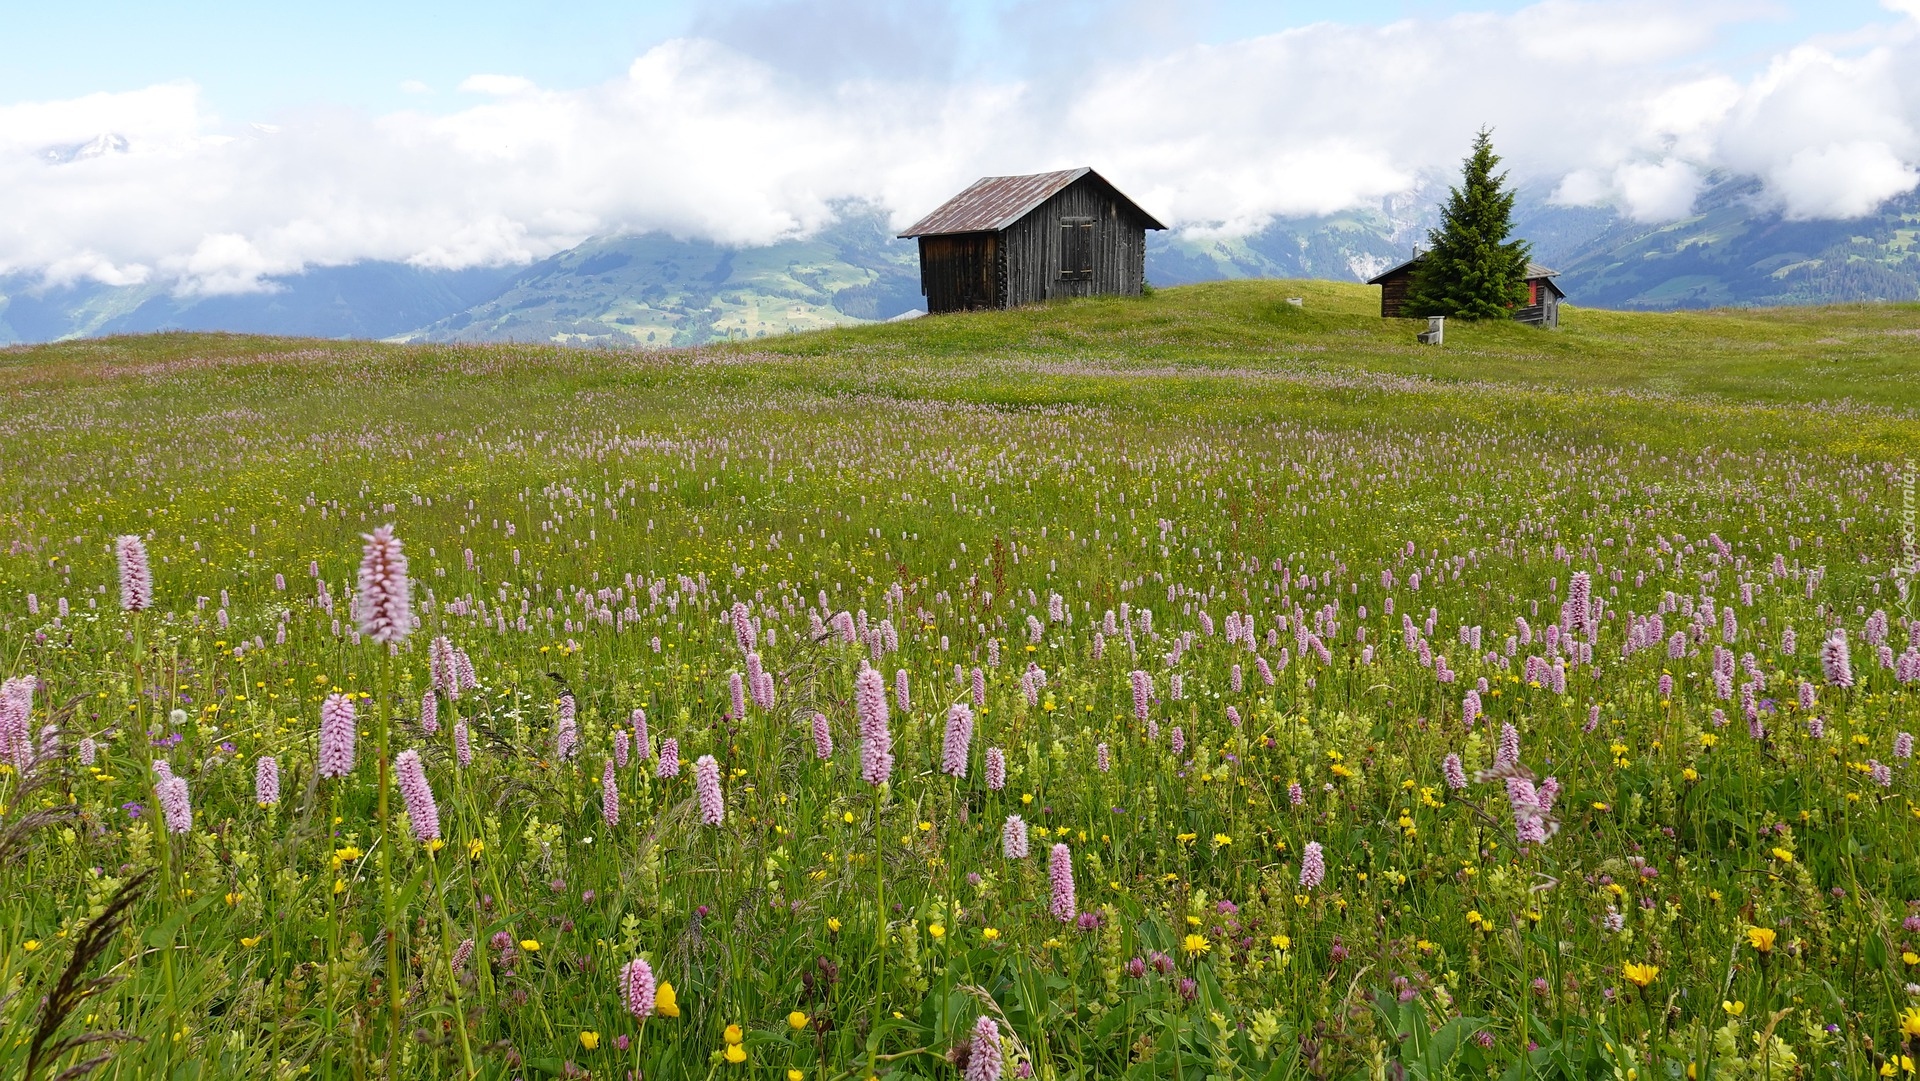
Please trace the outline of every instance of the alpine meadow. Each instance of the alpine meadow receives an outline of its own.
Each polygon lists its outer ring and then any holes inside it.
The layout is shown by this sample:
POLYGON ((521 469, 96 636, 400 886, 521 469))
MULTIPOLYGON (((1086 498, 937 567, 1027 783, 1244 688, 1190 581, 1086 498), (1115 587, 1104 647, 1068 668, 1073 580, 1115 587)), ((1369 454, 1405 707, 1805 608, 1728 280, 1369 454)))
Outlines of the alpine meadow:
POLYGON ((1912 1075, 1920 1058, 1920 656, 1913 450, 1920 430, 1920 304, 1646 314, 1565 308, 1557 333, 1500 321, 1449 324, 1444 347, 1416 346, 1413 322, 1378 319, 1376 291, 1324 282, 1240 282, 646 353, 508 344, 389 344, 175 333, 0 350, 0 629, 7 647, 0 738, 0 1074, 16 1078, 615 1079, 1841 1079, 1912 1075))

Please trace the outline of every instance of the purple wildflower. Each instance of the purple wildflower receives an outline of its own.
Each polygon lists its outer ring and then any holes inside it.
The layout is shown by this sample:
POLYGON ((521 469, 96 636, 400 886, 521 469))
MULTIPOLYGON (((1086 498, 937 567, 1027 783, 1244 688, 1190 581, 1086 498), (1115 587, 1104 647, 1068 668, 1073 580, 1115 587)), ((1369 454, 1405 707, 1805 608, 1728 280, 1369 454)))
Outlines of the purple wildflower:
POLYGON ((964 779, 967 774, 970 747, 973 731, 973 717, 969 708, 963 703, 956 703, 950 709, 945 730, 941 771, 949 776, 964 779))
POLYGON ((645 1019, 653 1014, 657 991, 657 982, 650 965, 646 960, 637 958, 622 966, 619 975, 619 986, 626 1008, 632 1016, 638 1019, 645 1019))
POLYGON ((1304 889, 1311 890, 1319 887, 1325 879, 1325 865, 1322 845, 1316 841, 1310 841, 1303 847, 1302 862, 1299 877, 1299 884, 1304 889))
POLYGON ((831 758, 834 748, 828 720, 823 713, 815 712, 812 721, 812 733, 817 759, 824 761, 831 758))
POLYGON ((1442 769, 1446 784, 1451 789, 1457 790, 1464 789, 1467 785, 1467 780, 1460 756, 1456 753, 1449 753, 1442 762, 1442 769))
POLYGON ((660 755, 655 774, 661 778, 675 778, 680 774, 679 752, 677 738, 663 738, 660 745, 660 755))
POLYGON ((602 781, 602 810, 604 822, 610 827, 618 824, 620 817, 619 794, 616 781, 616 766, 614 761, 608 760, 604 765, 602 781))
POLYGON ((1071 863, 1071 853, 1067 844, 1057 843, 1052 847, 1049 859, 1049 877, 1051 890, 1050 911, 1054 918, 1065 923, 1073 922, 1076 914, 1075 894, 1071 863))
POLYGON ((997 791, 1004 789, 1006 778, 1006 763, 1004 751, 1000 748, 992 747, 986 753, 986 767, 987 783, 990 790, 997 791))
POLYGON ((439 840, 441 835, 438 810, 417 749, 408 749, 396 756, 393 765, 396 782, 407 808, 408 816, 414 838, 421 843, 439 840))
POLYGON ((1028 834, 1027 826, 1020 815, 1008 815, 1002 830, 1002 846, 1004 858, 1011 860, 1025 859, 1029 853, 1028 834))
POLYGON ((997 1023, 990 1016, 982 1015, 975 1024, 962 1081, 1000 1081, 1003 1065, 1003 1060, 997 1023))
POLYGON ((471 766, 472 754, 467 725, 464 720, 456 721, 453 732, 456 751, 456 758, 461 768, 465 768, 471 766))
POLYGON ((153 595, 153 585, 148 555, 141 538, 136 535, 124 535, 117 538, 115 545, 123 610, 142 611, 151 606, 153 595))
POLYGON ((280 800, 280 782, 277 761, 273 756, 262 756, 258 761, 256 767, 256 803, 262 807, 277 805, 280 800))
POLYGON ((188 785, 186 779, 169 773, 155 783, 156 796, 162 811, 167 832, 174 834, 185 834, 192 830, 193 816, 188 785))
POLYGON ((378 643, 390 645, 403 641, 414 627, 406 558, 391 525, 386 525, 363 537, 366 542, 359 571, 354 616, 360 633, 378 643))
POLYGON ((1836 628, 1826 641, 1821 656, 1823 668, 1828 684, 1842 688, 1851 688, 1855 682, 1851 667, 1847 636, 1844 629, 1836 628))
POLYGON ((1500 769, 1513 766, 1520 760, 1520 739, 1518 731, 1513 724, 1507 722, 1502 725, 1500 738, 1494 761, 1494 769, 1500 769))
POLYGON ((702 755, 694 764, 695 787, 703 824, 711 826, 719 826, 724 822, 725 814, 724 800, 720 783, 718 762, 710 755, 702 755))
POLYGON ((860 722, 862 779, 869 785, 884 784, 890 776, 893 764, 884 681, 878 670, 864 666, 856 679, 856 704, 860 722))
POLYGON ((321 721, 319 739, 319 763, 318 772, 321 777, 343 777, 354 771, 357 733, 356 709, 353 698, 346 694, 336 693, 328 696, 321 707, 321 721))
POLYGON ((437 733, 439 726, 437 711, 437 698, 433 689, 428 689, 424 694, 421 702, 420 721, 422 729, 428 736, 437 733))

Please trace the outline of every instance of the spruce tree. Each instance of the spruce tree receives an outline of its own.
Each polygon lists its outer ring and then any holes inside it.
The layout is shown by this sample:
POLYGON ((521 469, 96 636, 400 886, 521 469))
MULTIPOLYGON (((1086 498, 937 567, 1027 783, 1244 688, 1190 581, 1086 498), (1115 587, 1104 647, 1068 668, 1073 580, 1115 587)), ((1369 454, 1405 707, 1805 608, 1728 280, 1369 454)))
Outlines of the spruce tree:
POLYGON ((1451 189, 1440 229, 1429 232, 1430 250, 1414 266, 1405 309, 1414 316, 1439 315, 1466 319, 1509 318, 1514 308, 1527 302, 1525 274, 1531 252, 1525 241, 1509 240, 1514 192, 1503 190, 1506 174, 1493 174, 1501 159, 1493 152, 1489 130, 1483 128, 1476 136, 1471 153, 1464 163, 1462 186, 1451 189))

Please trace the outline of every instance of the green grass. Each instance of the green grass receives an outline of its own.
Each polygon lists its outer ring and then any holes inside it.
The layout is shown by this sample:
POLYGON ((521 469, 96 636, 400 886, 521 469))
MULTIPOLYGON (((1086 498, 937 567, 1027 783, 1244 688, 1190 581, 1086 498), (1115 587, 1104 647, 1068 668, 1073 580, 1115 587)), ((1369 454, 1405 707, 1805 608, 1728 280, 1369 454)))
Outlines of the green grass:
POLYGON ((54 1036, 108 1038, 42 1059, 39 1079, 111 1050, 100 1076, 462 1077, 558 1076, 937 1077, 983 1012, 1039 1077, 1372 1077, 1396 1060, 1413 1076, 1862 1077, 1911 1046, 1900 1025, 1920 1003, 1915 777, 1895 738, 1915 728, 1913 694, 1876 655, 1908 649, 1898 574, 1920 352, 1920 305, 1635 315, 1567 309, 1561 331, 1455 324, 1441 349, 1413 345, 1414 323, 1379 321, 1373 291, 1323 282, 1247 282, 658 353, 160 335, 0 352, 0 622, 12 676, 38 678, 28 730, 62 729, 54 754, 0 771, 1 1064, 24 1074, 47 994, 117 889, 153 874, 73 971, 114 981, 48 1017, 54 1036), (363 533, 391 521, 407 547, 422 626, 395 657, 353 638, 348 600, 363 533), (1561 783, 1550 841, 1520 846, 1501 780, 1447 786, 1445 756, 1487 769, 1509 723, 1526 772, 1561 783), (447 846, 434 856, 378 811, 381 732, 424 757, 447 846), (884 791, 861 783, 853 685, 863 661, 885 674, 897 765, 884 791), (635 707, 690 765, 671 780, 636 762, 616 770, 620 822, 602 821, 601 768, 635 707), (342 780, 314 775, 321 701, 360 694, 358 769, 342 780), (729 718, 729 677, 749 663, 723 616, 749 604, 776 701, 729 718), (112 538, 132 532, 152 551, 157 602, 137 623, 119 609, 112 538), (420 726, 433 635, 469 652, 481 687, 438 702, 438 732, 420 726), (638 956, 678 990, 679 1018, 627 1014, 615 973, 638 956), (157 832, 148 760, 162 756, 193 792, 192 831, 157 832), (943 725, 982 668, 967 779, 939 773, 943 725), (1594 641, 1544 643, 1579 570, 1604 606, 1594 641), (1085 930, 1048 913, 1046 849, 1066 842, 1085 930), (723 772, 726 824, 699 825, 690 763, 711 753, 723 772), (809 613, 888 622, 899 648, 814 631, 809 613), (1828 685, 1819 648, 1831 629, 1849 633, 1856 686, 1828 685), (1000 825, 1010 813, 1047 830, 1024 861, 1001 856, 1000 825), (576 699, 579 753, 558 756, 561 687, 576 699), (277 758, 281 803, 254 800, 255 761, 277 758), (1629 622, 1660 612, 1660 639, 1629 650, 1629 622), (1326 882, 1302 886, 1301 852, 1324 847, 1326 882), (1484 720, 1464 727, 1465 692, 1485 678, 1484 720), (456 766, 453 722, 472 726, 474 764, 456 766), (1007 755, 1006 789, 985 784, 987 748, 1007 755), (836 753, 815 759, 813 713, 827 717, 836 753), (1225 640, 1228 614, 1252 619, 1252 648, 1225 640), (1155 697, 1136 715, 1133 671, 1148 672, 1155 697), (727 1061, 727 1025, 739 1024, 746 1062, 727 1061), (892 702, 893 673, 909 673, 910 709, 892 702))

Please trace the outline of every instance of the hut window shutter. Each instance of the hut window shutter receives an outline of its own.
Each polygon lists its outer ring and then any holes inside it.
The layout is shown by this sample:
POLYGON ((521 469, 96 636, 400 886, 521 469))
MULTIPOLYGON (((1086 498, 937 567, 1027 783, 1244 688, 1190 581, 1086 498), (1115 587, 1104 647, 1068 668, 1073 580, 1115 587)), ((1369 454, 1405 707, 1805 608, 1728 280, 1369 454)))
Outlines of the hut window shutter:
POLYGON ((1061 266, 1060 277, 1065 280, 1092 280, 1092 241, 1093 225, 1092 221, 1069 219, 1061 223, 1061 266))

